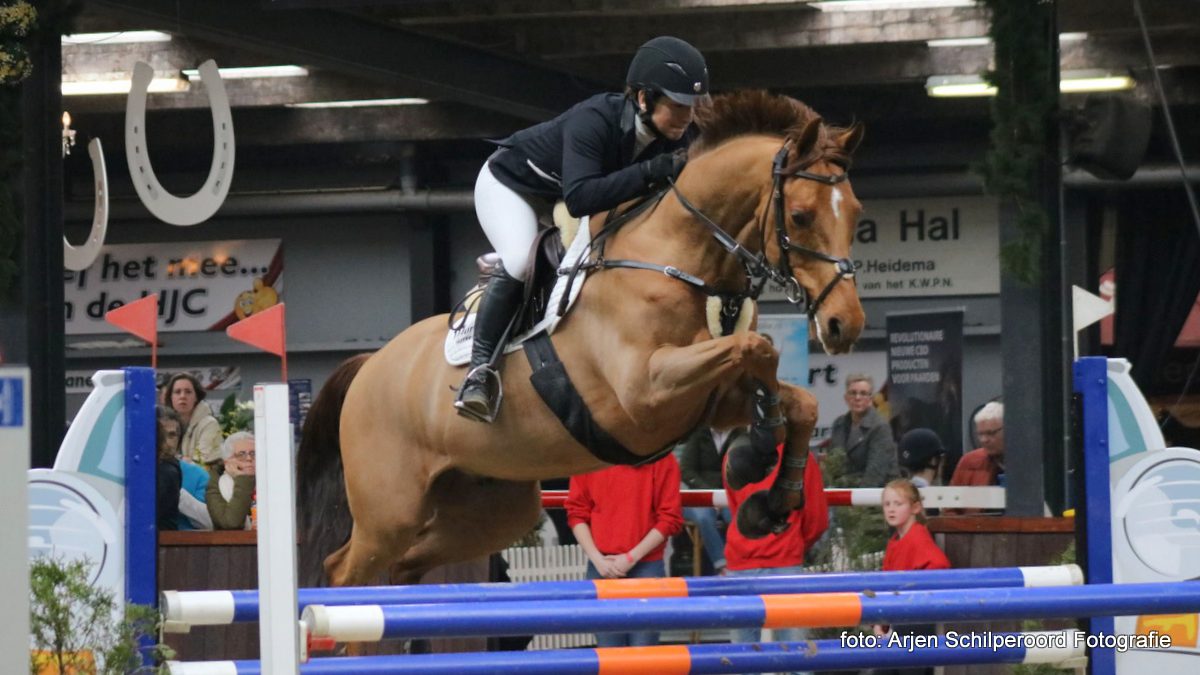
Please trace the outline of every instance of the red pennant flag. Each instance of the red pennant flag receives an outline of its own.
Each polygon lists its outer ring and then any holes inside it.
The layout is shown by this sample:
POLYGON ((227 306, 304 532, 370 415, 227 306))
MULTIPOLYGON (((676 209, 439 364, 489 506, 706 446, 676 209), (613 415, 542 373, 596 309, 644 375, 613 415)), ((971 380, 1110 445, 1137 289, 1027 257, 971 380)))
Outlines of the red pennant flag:
POLYGON ((157 336, 158 294, 155 293, 109 311, 105 315, 106 321, 150 343, 151 347, 151 368, 157 368, 157 336))
POLYGON ((285 305, 281 302, 259 313, 254 314, 228 327, 225 332, 231 338, 279 356, 283 359, 283 379, 286 383, 286 340, 285 305))

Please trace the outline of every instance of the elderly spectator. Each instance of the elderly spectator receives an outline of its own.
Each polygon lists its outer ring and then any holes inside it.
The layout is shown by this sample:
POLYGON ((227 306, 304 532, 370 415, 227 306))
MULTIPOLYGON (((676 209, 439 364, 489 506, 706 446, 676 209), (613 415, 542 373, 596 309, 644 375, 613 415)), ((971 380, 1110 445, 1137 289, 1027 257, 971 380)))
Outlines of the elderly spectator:
POLYGON ((980 447, 964 455, 958 464, 950 481, 951 486, 984 486, 1000 484, 1004 471, 1004 458, 1005 448, 1003 431, 1004 425, 1003 417, 1004 413, 1003 403, 993 401, 983 406, 974 416, 975 435, 980 447))
POLYGON ((255 438, 250 432, 242 431, 230 435, 221 446, 222 463, 215 463, 209 466, 210 478, 206 496, 209 513, 216 529, 230 530, 237 529, 251 529, 250 514, 255 494, 255 438))
POLYGON ((831 459, 830 466, 837 467, 836 474, 829 477, 832 485, 839 487, 882 487, 890 480, 899 476, 895 445, 889 424, 875 411, 873 402, 874 388, 872 377, 856 372, 845 379, 845 400, 849 411, 835 419, 832 426, 828 453, 831 459))

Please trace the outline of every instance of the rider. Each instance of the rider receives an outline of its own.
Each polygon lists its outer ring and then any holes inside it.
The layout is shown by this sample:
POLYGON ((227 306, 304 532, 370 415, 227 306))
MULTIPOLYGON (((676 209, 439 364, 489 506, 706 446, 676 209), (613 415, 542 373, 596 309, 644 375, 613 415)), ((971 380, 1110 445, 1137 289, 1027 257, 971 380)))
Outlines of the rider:
POLYGON ((692 123, 694 106, 708 97, 708 71, 703 56, 691 45, 676 37, 659 36, 640 46, 629 67, 624 94, 608 93, 590 97, 555 118, 516 133, 498 142, 501 148, 489 158, 479 174, 475 188, 475 210, 485 234, 501 258, 501 266, 492 275, 476 315, 470 368, 455 404, 460 414, 489 424, 494 419, 499 375, 487 366, 519 302, 529 272, 531 248, 536 235, 538 216, 561 198, 571 214, 577 217, 609 210, 677 176, 686 161, 686 147, 695 135, 692 123))

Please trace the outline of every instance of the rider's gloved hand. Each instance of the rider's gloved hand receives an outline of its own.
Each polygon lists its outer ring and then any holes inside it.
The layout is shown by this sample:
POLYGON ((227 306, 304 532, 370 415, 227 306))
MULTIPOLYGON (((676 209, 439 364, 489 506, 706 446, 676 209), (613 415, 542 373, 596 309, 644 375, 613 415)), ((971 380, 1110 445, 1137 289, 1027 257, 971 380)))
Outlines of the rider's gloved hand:
POLYGON ((672 153, 664 153, 645 161, 640 164, 643 177, 648 185, 656 185, 665 183, 669 179, 673 179, 679 175, 687 161, 686 149, 680 149, 672 153))

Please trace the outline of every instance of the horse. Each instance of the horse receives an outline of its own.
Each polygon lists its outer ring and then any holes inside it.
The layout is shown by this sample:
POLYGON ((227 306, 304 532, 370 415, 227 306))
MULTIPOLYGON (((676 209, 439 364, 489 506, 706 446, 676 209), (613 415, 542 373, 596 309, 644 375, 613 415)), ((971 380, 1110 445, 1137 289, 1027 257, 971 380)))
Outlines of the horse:
MULTIPOLYGON (((818 406, 810 392, 777 380, 778 354, 766 338, 752 331, 714 336, 704 313, 709 294, 757 295, 751 279, 765 276, 785 285, 789 299, 810 309, 818 338, 829 354, 849 351, 865 323, 848 256, 861 207, 847 178, 850 157, 862 138, 862 126, 832 127, 800 101, 759 91, 724 94, 696 112, 700 132, 684 170, 661 197, 606 238, 606 259, 640 262, 642 267, 592 268, 577 301, 552 335, 552 344, 596 423, 637 458, 652 458, 701 424, 725 429, 759 420, 768 437, 772 468, 778 443, 786 443, 782 469, 759 507, 764 526, 786 527, 787 514, 803 505, 802 480, 818 406)), ((415 583, 432 567, 494 553, 531 531, 541 515, 539 480, 590 472, 609 466, 575 440, 530 384, 531 365, 517 353, 500 362, 506 394, 498 417, 490 426, 455 415, 453 387, 463 379, 465 368, 448 366, 442 354, 448 319, 442 314, 411 325, 374 354, 356 356, 340 366, 321 389, 308 414, 297 456, 302 572, 307 584, 368 585, 387 571, 395 583, 415 583)), ((599 214, 588 223, 593 236, 603 231, 606 214, 599 214)))

